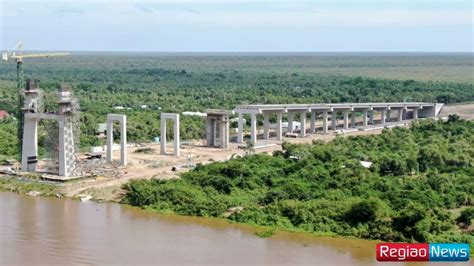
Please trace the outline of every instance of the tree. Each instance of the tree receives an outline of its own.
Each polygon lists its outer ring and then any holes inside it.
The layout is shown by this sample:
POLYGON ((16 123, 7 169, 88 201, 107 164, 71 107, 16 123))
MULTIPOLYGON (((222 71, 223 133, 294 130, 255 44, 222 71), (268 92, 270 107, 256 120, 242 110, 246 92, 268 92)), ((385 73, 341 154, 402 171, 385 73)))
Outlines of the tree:
POLYGON ((462 226, 466 228, 469 227, 472 223, 473 218, 474 220, 474 208, 472 207, 470 207, 463 210, 460 215, 456 220, 457 223, 464 225, 462 226))
POLYGON ((254 143, 252 141, 248 140, 247 142, 246 140, 246 145, 244 149, 244 150, 247 156, 248 155, 253 154, 255 151, 254 147, 254 143))

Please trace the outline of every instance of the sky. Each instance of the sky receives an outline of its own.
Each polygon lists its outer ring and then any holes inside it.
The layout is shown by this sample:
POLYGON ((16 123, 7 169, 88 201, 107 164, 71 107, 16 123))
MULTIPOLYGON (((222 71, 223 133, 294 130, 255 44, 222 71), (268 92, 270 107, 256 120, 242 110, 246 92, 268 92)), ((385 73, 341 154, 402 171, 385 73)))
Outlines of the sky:
POLYGON ((22 41, 25 50, 102 51, 209 52, 278 52, 371 51, 460 52, 473 52, 473 8, 471 0, 256 0, 44 0, 0 0, 0 50, 12 50, 18 41, 22 41))

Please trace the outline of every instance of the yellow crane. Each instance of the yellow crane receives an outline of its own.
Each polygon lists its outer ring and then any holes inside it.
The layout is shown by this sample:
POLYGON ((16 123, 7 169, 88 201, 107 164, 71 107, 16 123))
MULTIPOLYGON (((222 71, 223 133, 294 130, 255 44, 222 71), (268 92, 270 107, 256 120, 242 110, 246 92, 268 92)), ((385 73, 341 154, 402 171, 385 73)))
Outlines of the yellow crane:
POLYGON ((44 58, 56 56, 63 56, 70 55, 70 53, 59 52, 55 53, 45 53, 27 54, 23 54, 22 48, 22 44, 20 41, 15 48, 17 52, 13 51, 8 53, 8 52, 2 54, 2 58, 4 61, 15 60, 17 63, 17 88, 21 90, 23 87, 24 78, 23 67, 23 59, 28 58, 44 58))
POLYGON ((26 58, 43 58, 59 56, 65 56, 71 54, 69 53, 60 52, 54 53, 45 53, 27 54, 23 54, 22 48, 22 44, 20 41, 14 49, 18 51, 7 52, 2 54, 2 60, 7 61, 11 60, 15 60, 17 64, 17 87, 19 91, 19 96, 18 117, 18 149, 19 157, 21 160, 22 146, 23 126, 24 114, 20 111, 23 106, 23 102, 22 89, 24 89, 24 83, 23 60, 26 58))

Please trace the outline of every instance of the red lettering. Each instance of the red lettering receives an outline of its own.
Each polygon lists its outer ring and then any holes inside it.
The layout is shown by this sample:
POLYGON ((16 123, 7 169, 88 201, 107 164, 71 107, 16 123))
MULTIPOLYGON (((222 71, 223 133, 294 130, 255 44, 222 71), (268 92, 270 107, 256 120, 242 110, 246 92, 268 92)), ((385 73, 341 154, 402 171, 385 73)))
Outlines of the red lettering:
POLYGON ((377 261, 429 261, 428 248, 429 250, 429 244, 425 244, 399 243, 379 243, 376 247, 376 255, 377 261))

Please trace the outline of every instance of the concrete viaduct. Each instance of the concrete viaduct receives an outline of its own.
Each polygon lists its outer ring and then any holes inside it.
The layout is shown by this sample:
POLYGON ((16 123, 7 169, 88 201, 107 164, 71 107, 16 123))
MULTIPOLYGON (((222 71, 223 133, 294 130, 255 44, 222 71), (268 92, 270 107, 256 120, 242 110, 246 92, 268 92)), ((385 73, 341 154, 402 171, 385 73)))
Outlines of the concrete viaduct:
POLYGON ((309 133, 316 133, 316 121, 318 116, 322 116, 322 128, 321 133, 328 133, 329 128, 328 121, 330 117, 331 127, 332 130, 336 130, 338 114, 342 115, 343 121, 342 129, 347 131, 360 129, 363 130, 375 125, 375 113, 380 113, 379 125, 383 127, 390 125, 403 124, 405 120, 434 117, 438 115, 444 104, 434 103, 412 102, 404 102, 400 103, 351 103, 317 104, 278 104, 256 105, 239 105, 233 111, 238 114, 238 135, 237 142, 243 143, 243 115, 250 115, 251 120, 250 141, 256 144, 257 140, 257 134, 258 116, 263 115, 263 123, 264 127, 263 136, 264 139, 269 139, 270 123, 270 115, 276 115, 276 139, 281 141, 283 136, 282 125, 283 115, 286 114, 288 123, 287 132, 293 133, 293 123, 295 114, 299 114, 300 118, 300 125, 299 136, 303 137, 307 134, 306 121, 308 113, 310 113, 310 120, 309 133), (362 124, 357 127, 357 114, 362 114, 362 124), (397 112, 396 117, 392 117, 394 112, 397 112))

